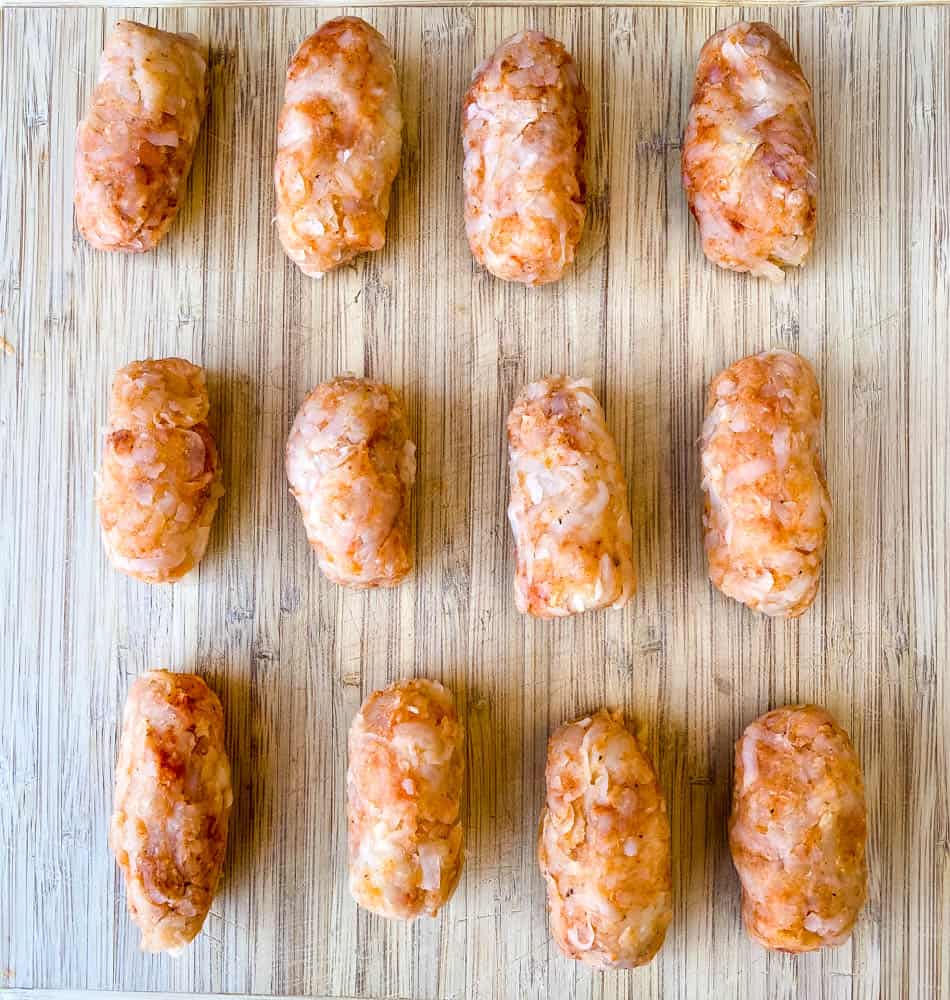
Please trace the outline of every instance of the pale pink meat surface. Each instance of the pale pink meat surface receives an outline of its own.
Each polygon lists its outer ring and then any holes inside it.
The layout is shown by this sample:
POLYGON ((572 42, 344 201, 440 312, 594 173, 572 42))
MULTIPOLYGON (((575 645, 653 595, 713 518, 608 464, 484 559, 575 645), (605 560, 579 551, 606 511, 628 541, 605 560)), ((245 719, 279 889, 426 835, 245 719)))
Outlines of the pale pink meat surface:
POLYGON ((553 376, 524 387, 507 420, 511 496, 508 511, 517 549, 515 596, 518 609, 540 618, 554 618, 606 607, 619 608, 631 601, 636 585, 632 551, 632 533, 624 473, 602 409, 588 380, 553 376))
POLYGON ((100 61, 98 78, 89 112, 80 124, 77 139, 74 198, 78 230, 88 242, 99 249, 135 252, 150 251, 165 235, 175 218, 192 160, 206 104, 206 62, 197 38, 191 35, 169 33, 130 21, 119 21, 109 37, 100 61))
POLYGON ((393 55, 384 38, 366 22, 356 17, 341 17, 327 22, 300 45, 287 71, 284 106, 280 114, 277 137, 278 151, 274 167, 278 232, 287 255, 309 276, 318 276, 353 259, 358 254, 384 247, 391 186, 400 166, 402 117, 393 55))
POLYGON ((116 769, 114 807, 110 828, 110 845, 124 876, 131 918, 141 932, 141 949, 151 952, 179 952, 198 934, 208 913, 219 882, 224 860, 230 809, 233 801, 230 768, 224 744, 224 718, 220 701, 199 676, 155 670, 138 677, 128 694, 116 769))
POLYGON ((213 518, 223 492, 217 450, 206 421, 209 405, 203 370, 181 358, 137 361, 118 371, 113 384, 108 428, 98 477, 96 499, 104 545, 114 567, 147 583, 163 583, 180 579, 199 562, 207 546, 213 518))
POLYGON ((710 387, 702 438, 702 484, 705 495, 704 529, 710 579, 723 593, 769 616, 798 617, 812 604, 818 589, 831 510, 820 454, 821 397, 814 372, 806 360, 791 352, 772 352, 744 358, 715 378, 710 387))
POLYGON ((786 42, 768 24, 740 22, 713 35, 702 48, 682 152, 683 181, 690 208, 698 223, 705 255, 718 266, 778 281, 784 280, 783 266, 801 266, 812 246, 817 221, 818 153, 810 87, 786 42))
POLYGON ((496 277, 530 285, 557 281, 574 260, 586 213, 584 162, 587 130, 588 98, 572 58, 561 43, 536 31, 524 31, 504 41, 489 59, 477 69, 462 108, 466 231, 473 255, 496 277))
POLYGON ((564 955, 600 969, 637 967, 650 961, 660 948, 672 916, 670 827, 664 798, 652 766, 618 712, 602 711, 561 726, 549 740, 546 773, 546 803, 541 819, 538 850, 539 864, 546 882, 552 935, 564 955))
POLYGON ((415 476, 415 446, 408 438, 408 425, 400 398, 388 385, 352 376, 340 376, 316 387, 304 401, 297 414, 286 446, 286 469, 291 491, 299 504, 309 540, 317 554, 322 571, 335 583, 359 588, 396 586, 412 569, 409 520, 409 495, 415 476))
POLYGON ((403 919, 436 915, 456 888, 463 862, 463 832, 460 809, 464 768, 463 732, 450 691, 437 682, 418 679, 401 682, 368 696, 350 729, 347 792, 350 891, 358 904, 385 917, 403 919))
POLYGON ((733 803, 729 826, 731 854, 742 884, 743 916, 747 932, 763 946, 792 953, 843 944, 850 935, 865 900, 867 888, 866 840, 867 836, 866 805, 860 764, 847 733, 839 727, 825 709, 812 705, 797 705, 773 710, 749 725, 736 745, 733 803))

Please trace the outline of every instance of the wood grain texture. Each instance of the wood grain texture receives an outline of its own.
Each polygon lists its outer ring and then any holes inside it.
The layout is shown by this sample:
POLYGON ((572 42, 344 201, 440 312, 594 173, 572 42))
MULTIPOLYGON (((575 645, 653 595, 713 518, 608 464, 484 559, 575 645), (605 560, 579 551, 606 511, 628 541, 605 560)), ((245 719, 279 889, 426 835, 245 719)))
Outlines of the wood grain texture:
MULTIPOLYGON (((632 5, 618 0, 492 0, 484 5, 476 0, 461 0, 456 6, 469 10, 485 7, 588 7, 601 8, 620 7, 628 8, 632 5)), ((218 0, 211 6, 207 0, 157 0, 150 8, 175 7, 291 7, 313 7, 307 0, 290 0, 289 4, 281 0, 218 0)), ((838 0, 766 0, 755 9, 771 7, 868 7, 907 7, 907 0, 854 0, 844 5, 838 0)), ((85 7, 84 0, 68 0, 55 4, 50 0, 5 0, 4 7, 85 7)), ((653 7, 721 7, 717 0, 653 0, 648 4, 639 5, 653 7)), ((424 7, 445 7, 443 0, 411 0, 410 4, 397 0, 379 0, 373 8, 394 7, 402 9, 424 7)), ((947 0, 918 0, 914 7, 943 7, 947 0)), ((330 0, 319 9, 328 10, 349 6, 345 0, 330 0)), ((99 7, 125 9, 125 5, 113 0, 103 0, 99 7)))
POLYGON ((950 601, 950 128, 950 9, 743 10, 768 19, 790 40, 815 88, 823 183, 819 240, 809 265, 778 288, 706 266, 679 187, 679 146, 699 47, 736 10, 462 8, 361 10, 395 45, 407 128, 386 250, 318 283, 298 274, 276 241, 271 168, 284 69, 295 47, 330 9, 22 10, 1 12, 0 329, 13 352, 0 355, 0 609, 0 697, 9 721, 0 730, 0 984, 20 990, 286 994, 332 997, 451 998, 933 998, 950 996, 948 605, 950 601), (825 451, 835 511, 824 583, 814 610, 795 623, 769 622, 720 597, 705 581, 697 445, 707 381, 740 355, 775 346, 799 350, 814 362, 826 399, 825 451), (850 945, 800 958, 768 954, 744 937, 725 833, 733 742, 748 721, 770 707, 798 699, 824 702, 851 732, 865 766, 870 814, 870 900, 850 945), (640 727, 671 804, 676 915, 665 947, 653 965, 632 973, 599 975, 560 958, 549 939, 534 846, 547 734, 564 718, 603 704, 626 709, 640 727), (154 666, 201 672, 224 700, 237 791, 225 882, 203 934, 179 961, 140 954, 106 838, 121 707, 134 676, 154 666), (529 290, 496 282, 473 265, 463 233, 459 107, 472 67, 505 36, 526 24, 552 32, 573 49, 592 96, 590 215, 579 266, 560 286, 529 290), (641 588, 632 608, 559 623, 526 621, 514 611, 503 421, 519 386, 551 370, 593 376, 629 475, 641 588), (345 731, 370 690, 415 673, 440 679, 456 690, 468 729, 467 866, 456 897, 440 919, 401 927, 358 912, 345 889, 345 731), (108 26, 122 15, 198 34, 211 44, 211 104, 179 221, 157 252, 138 258, 95 253, 77 237, 71 211, 73 144, 108 26), (92 497, 112 372, 132 359, 179 354, 206 366, 227 488, 200 571, 178 586, 151 589, 111 571, 100 544, 92 497), (419 572, 394 593, 346 593, 321 578, 284 478, 281 452, 297 405, 314 383, 346 369, 386 380, 404 391, 420 462, 412 516, 419 572))
MULTIPOLYGON (((485 6, 526 8, 559 6, 604 8, 637 6, 617 0, 490 0, 490 4, 482 4, 475 0, 460 0, 457 6, 470 10, 485 6)), ((868 7, 874 8, 906 6, 906 0, 854 0, 844 5, 839 0, 767 0, 756 9, 793 6, 811 8, 848 6, 853 8, 868 7)), ((313 7, 307 0, 292 0, 285 2, 278 0, 220 0, 213 6, 242 8, 313 7)), ((4 7, 85 7, 83 0, 62 0, 58 3, 53 0, 5 0, 4 7)), ((712 7, 723 6, 715 0, 653 0, 649 4, 643 3, 638 6, 661 7, 712 7)), ((408 4, 398 0, 378 0, 374 8, 393 7, 403 9, 410 8, 445 7, 443 0, 412 0, 408 4)), ((150 8, 198 8, 208 6, 204 0, 157 0, 150 8)), ((321 9, 328 10, 347 6, 345 0, 333 0, 321 5, 321 9)), ((913 6, 943 6, 947 0, 919 0, 913 6)), ((114 0, 103 0, 102 7, 124 9, 124 5, 114 0)))

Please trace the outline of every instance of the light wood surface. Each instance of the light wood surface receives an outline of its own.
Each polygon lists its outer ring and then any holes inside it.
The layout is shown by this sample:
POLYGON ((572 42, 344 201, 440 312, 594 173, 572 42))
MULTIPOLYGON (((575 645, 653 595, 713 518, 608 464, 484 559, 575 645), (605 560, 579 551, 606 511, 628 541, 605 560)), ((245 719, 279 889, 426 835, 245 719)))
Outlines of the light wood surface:
POLYGON ((294 47, 328 15, 326 10, 8 11, 0 13, 0 323, 10 351, 0 355, 0 700, 0 984, 21 989, 310 994, 329 997, 448 998, 933 998, 950 996, 950 853, 947 656, 950 403, 950 9, 759 10, 789 38, 814 86, 822 150, 821 236, 809 265, 780 288, 716 270, 703 261, 679 184, 679 143, 700 44, 737 11, 465 9, 360 10, 394 43, 407 125, 386 250, 318 283, 302 277, 280 253, 270 175, 283 74, 294 47), (696 443, 708 379, 741 355, 771 347, 796 348, 814 362, 824 391, 827 473, 836 510, 823 586, 814 609, 797 623, 768 622, 719 596, 705 580, 696 443), (768 954, 745 938, 725 835, 733 744, 745 723, 770 707, 799 699, 825 703, 852 733, 865 767, 870 815, 870 900, 850 945, 800 958, 768 954), (673 831, 675 919, 658 960, 635 973, 596 974, 559 957, 550 941, 534 848, 547 734, 565 718, 603 704, 625 708, 640 727, 668 797, 673 831), (472 68, 497 42, 526 23, 556 34, 575 52, 592 97, 590 217, 578 268, 559 286, 531 291, 497 282, 473 266, 461 224, 459 105, 472 68), (203 934, 180 960, 140 954, 106 836, 120 711, 134 676, 157 665, 201 672, 224 699, 237 794, 225 881, 203 934), (520 385, 551 370, 594 377, 629 475, 641 586, 632 608, 558 623, 526 621, 514 611, 503 420, 520 385), (344 738, 361 699, 374 688, 415 673, 441 679, 457 692, 468 729, 467 864, 457 895, 440 919, 401 927, 358 912, 345 887, 344 738), (137 259, 94 252, 77 237, 71 214, 73 143, 108 26, 122 15, 196 33, 211 43, 211 105, 180 218, 159 251, 137 259), (149 588, 113 572, 101 549, 92 495, 112 372, 134 358, 181 355, 206 366, 227 489, 200 572, 177 587, 149 588), (282 448, 297 405, 313 384, 345 369, 387 380, 405 392, 420 462, 413 512, 419 572, 393 593, 347 593, 322 580, 282 473, 282 448))
MULTIPOLYGON (((490 4, 482 4, 475 0, 459 0, 457 6, 471 11, 483 7, 515 7, 520 8, 565 6, 602 8, 638 6, 625 3, 620 0, 490 0, 490 4)), ((906 0, 851 0, 845 5, 839 0, 766 0, 755 9, 791 6, 819 8, 833 6, 858 8, 866 6, 874 8, 906 5, 906 0)), ((309 0, 219 0, 214 7, 263 8, 288 7, 313 7, 309 0)), ((84 0, 4 0, 4 7, 85 7, 84 0)), ((716 0, 652 0, 639 6, 660 7, 720 7, 716 0)), ((411 0, 410 4, 397 0, 379 0, 372 7, 418 8, 445 7, 443 0, 411 0)), ((157 0, 150 7, 157 8, 183 8, 208 6, 205 0, 157 0)), ((347 7, 345 0, 332 0, 321 5, 323 10, 347 7)), ((943 6, 947 0, 919 0, 914 6, 943 6)), ((102 0, 101 6, 107 8, 126 9, 118 0, 102 0)), ((737 11, 738 5, 732 4, 737 11)))

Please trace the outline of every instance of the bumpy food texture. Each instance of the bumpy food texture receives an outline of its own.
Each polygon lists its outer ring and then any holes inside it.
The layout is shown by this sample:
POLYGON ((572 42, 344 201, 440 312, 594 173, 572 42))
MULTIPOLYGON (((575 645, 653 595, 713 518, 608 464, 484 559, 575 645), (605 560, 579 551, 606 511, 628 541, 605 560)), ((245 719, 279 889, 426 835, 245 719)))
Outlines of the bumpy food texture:
POLYGON ((88 242, 99 249, 132 252, 150 251, 165 236, 177 213, 184 184, 190 169, 206 102, 206 63, 196 37, 165 32, 129 21, 119 21, 107 41, 89 111, 78 130, 74 197, 78 230, 88 242))
POLYGON ((98 481, 97 502, 104 543, 114 567, 147 583, 164 583, 180 579, 196 565, 205 552, 219 498, 223 495, 216 446, 206 423, 209 401, 202 369, 180 358, 135 362, 117 372, 113 385, 108 428, 98 481))
POLYGON ((157 670, 144 674, 134 683, 127 698, 116 773, 114 809, 110 829, 110 844, 125 879, 130 915, 141 932, 141 946, 144 951, 177 953, 199 934, 218 886, 225 855, 229 815, 233 799, 230 768, 225 749, 223 709, 217 697, 198 676, 157 670))
POLYGON ((418 679, 398 683, 367 698, 350 728, 347 791, 349 843, 350 889, 357 904, 388 918, 411 919, 424 915, 434 917, 451 896, 461 874, 463 838, 460 810, 464 763, 463 736, 451 693, 439 683, 418 679))
POLYGON ((290 488, 301 509, 309 541, 317 553, 321 569, 334 583, 359 588, 396 586, 412 569, 409 522, 409 493, 415 477, 415 446, 408 438, 407 418, 398 395, 388 385, 350 376, 340 376, 315 388, 299 408, 286 448, 286 467, 290 488))
POLYGON ((776 709, 749 725, 736 745, 733 804, 729 827, 732 856, 742 884, 744 922, 749 934, 767 948, 791 952, 801 952, 844 943, 852 930, 866 897, 866 809, 860 765, 848 735, 825 710, 810 704, 776 709))
POLYGON ((473 255, 497 277, 530 285, 558 281, 574 259, 586 213, 584 163, 587 128, 588 99, 571 56, 559 42, 535 31, 524 31, 503 42, 492 56, 477 70, 463 106, 464 181, 466 230, 473 255))
POLYGON ((547 803, 541 818, 538 853, 541 870, 546 881, 552 934, 564 955, 598 968, 631 968, 648 963, 660 948, 672 916, 670 829, 664 798, 651 764, 624 723, 622 714, 602 710, 591 716, 561 726, 549 740, 546 774, 547 803))
POLYGON ((785 277, 781 266, 800 266, 811 248, 817 223, 818 155, 810 87, 786 43, 767 23, 739 23, 710 37, 701 52, 682 154, 683 180, 690 208, 698 223, 705 255, 718 266, 779 281, 785 277))
POLYGON ((517 550, 515 593, 518 610, 543 618, 560 617, 603 607, 622 608, 632 597, 636 584, 632 552, 632 533, 624 475, 602 410, 588 380, 553 376, 525 387, 508 417, 511 497, 508 510, 517 550))
POLYGON ((383 36, 358 17, 341 17, 328 22, 303 42, 288 68, 284 104, 278 124, 278 151, 274 168, 278 231, 286 253, 306 275, 317 277, 362 253, 383 248, 391 186, 399 168, 402 120, 393 56, 383 36))
POLYGON ((769 616, 798 617, 812 604, 818 588, 831 509, 819 452, 821 400, 813 368, 800 356, 785 351, 746 357, 716 377, 710 388, 702 440, 702 483, 705 494, 705 543, 711 581, 724 593, 769 616))

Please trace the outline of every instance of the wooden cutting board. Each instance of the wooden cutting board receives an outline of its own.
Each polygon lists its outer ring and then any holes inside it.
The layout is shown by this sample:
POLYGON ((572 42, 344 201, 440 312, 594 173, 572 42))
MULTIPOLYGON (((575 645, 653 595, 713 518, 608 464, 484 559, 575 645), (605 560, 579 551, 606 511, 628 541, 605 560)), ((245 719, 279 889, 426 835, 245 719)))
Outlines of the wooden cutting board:
POLYGON ((933 998, 950 996, 950 846, 947 676, 950 502, 950 9, 745 9, 772 22, 790 40, 814 86, 822 152, 821 234, 809 265, 779 288, 705 264, 679 184, 679 147, 698 51, 706 36, 739 16, 735 9, 360 8, 395 45, 407 124, 386 250, 318 283, 302 277, 283 256, 275 234, 271 167, 284 70, 295 47, 331 9, 8 10, 0 14, 0 321, 10 352, 0 355, 0 704, 0 985, 90 996, 94 990, 433 998, 933 998), (813 361, 824 389, 827 472, 836 509, 822 593, 800 622, 769 622, 724 599, 705 581, 697 446, 708 379, 741 355, 773 347, 797 349, 813 361), (850 945, 799 958, 768 954, 745 938, 725 835, 733 743, 746 723, 769 707, 800 699, 825 703, 851 732, 865 766, 870 816, 870 900, 850 945), (635 973, 597 974, 560 958, 550 941, 534 851, 547 734, 565 718, 603 704, 626 709, 642 732, 668 797, 673 829, 674 923, 658 960, 635 973), (237 794, 225 881, 203 934, 180 960, 140 954, 106 836, 120 711, 134 676, 153 666, 201 672, 224 699, 237 794), (574 51, 592 97, 590 214, 579 266, 560 286, 529 290, 497 282, 473 265, 463 233, 459 107, 472 68, 504 37, 527 24, 557 35, 574 51), (558 623, 526 621, 514 611, 503 420, 519 386, 552 370, 593 377, 628 470, 641 584, 633 607, 558 623), (468 730, 467 867, 457 894, 440 919, 401 927, 358 912, 345 887, 344 738, 361 699, 373 689, 415 673, 441 679, 457 692, 468 730), (180 218, 159 251, 140 258, 96 254, 77 237, 70 208, 73 143, 109 25, 123 15, 196 34, 210 43, 212 100, 180 218), (227 489, 200 572, 177 587, 147 588, 112 571, 101 550, 92 493, 112 372, 132 359, 180 354, 206 366, 227 489), (387 380, 405 393, 420 462, 412 517, 420 568, 396 593, 346 593, 321 578, 283 475, 282 448, 297 405, 313 384, 345 369, 387 380))

